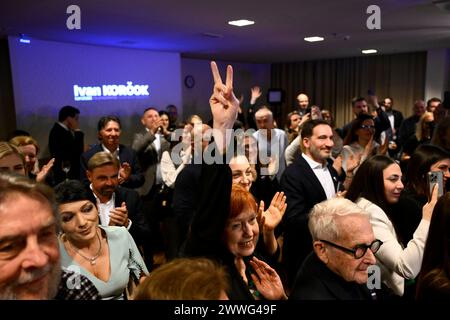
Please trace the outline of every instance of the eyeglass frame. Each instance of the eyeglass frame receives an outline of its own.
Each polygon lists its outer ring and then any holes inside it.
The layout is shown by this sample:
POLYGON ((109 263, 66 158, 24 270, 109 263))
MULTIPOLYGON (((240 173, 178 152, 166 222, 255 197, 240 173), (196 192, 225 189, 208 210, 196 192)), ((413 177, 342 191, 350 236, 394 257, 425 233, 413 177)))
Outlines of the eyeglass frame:
POLYGON ((332 246, 342 251, 352 255, 356 259, 361 259, 366 253, 369 248, 374 255, 381 247, 383 243, 380 239, 376 239, 369 245, 363 244, 359 244, 355 245, 355 249, 349 249, 329 241, 320 239, 318 240, 332 246), (358 248, 364 248, 364 250, 363 254, 359 257, 356 256, 356 252, 358 248), (375 252, 370 248, 376 243, 380 243, 378 248, 375 252))

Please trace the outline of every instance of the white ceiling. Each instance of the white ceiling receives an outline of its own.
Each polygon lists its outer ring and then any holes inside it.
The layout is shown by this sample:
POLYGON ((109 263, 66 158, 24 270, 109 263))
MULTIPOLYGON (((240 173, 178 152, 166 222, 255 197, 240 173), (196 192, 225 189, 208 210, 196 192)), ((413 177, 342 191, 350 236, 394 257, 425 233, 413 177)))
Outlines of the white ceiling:
POLYGON ((264 63, 359 56, 361 49, 375 48, 382 54, 424 50, 438 48, 450 48, 450 13, 440 9, 429 0, 268 0, 182 0, 178 1, 124 0, 2 0, 0 4, 0 36, 25 34, 31 38, 100 45, 179 52, 185 57, 264 63), (81 9, 81 30, 67 30, 66 25, 66 7, 76 3, 81 9), (377 4, 381 10, 381 30, 369 30, 366 26, 367 15, 366 10, 370 4, 377 4), (228 25, 226 21, 247 18, 255 21, 254 25, 241 28, 228 25), (306 43, 302 38, 313 35, 325 36, 326 41, 317 43, 306 43), (204 34, 218 35, 213 37, 204 34))

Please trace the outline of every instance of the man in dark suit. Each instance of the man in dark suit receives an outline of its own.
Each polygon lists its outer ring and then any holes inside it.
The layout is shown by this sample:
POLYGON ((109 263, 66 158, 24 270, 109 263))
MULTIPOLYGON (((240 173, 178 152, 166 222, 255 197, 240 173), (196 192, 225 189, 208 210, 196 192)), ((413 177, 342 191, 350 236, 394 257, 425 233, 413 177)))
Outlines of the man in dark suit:
POLYGON ((144 184, 144 176, 142 172, 136 156, 133 150, 126 146, 119 143, 121 131, 121 126, 120 119, 115 116, 103 116, 98 123, 98 134, 100 143, 93 146, 87 151, 81 155, 81 166, 79 174, 81 182, 87 185, 89 182, 86 176, 87 164, 91 157, 95 154, 102 151, 108 152, 115 156, 120 161, 119 178, 119 184, 123 187, 132 189, 140 187, 144 184))
POLYGON ((373 300, 377 298, 375 290, 378 280, 381 284, 381 279, 375 279, 368 281, 368 268, 376 263, 375 254, 382 244, 381 240, 376 240, 370 223, 368 214, 351 201, 343 198, 334 198, 320 203, 314 206, 309 216, 309 228, 313 241, 312 245, 314 251, 310 253, 302 265, 298 273, 292 290, 289 299, 296 300, 373 300))
MULTIPOLYGON (((370 96, 371 103, 376 113, 376 117, 374 118, 375 126, 375 134, 374 139, 378 140, 382 132, 390 128, 390 123, 387 115, 378 103, 378 100, 376 96, 370 96)), ((352 99, 352 110, 355 118, 362 113, 370 113, 366 99, 362 97, 356 97, 352 99)), ((345 139, 346 135, 350 131, 352 124, 352 120, 350 122, 344 125, 342 129, 342 139, 345 139)))
POLYGON ((80 156, 84 150, 84 134, 79 128, 79 117, 80 111, 76 108, 72 106, 65 106, 60 109, 58 117, 58 122, 55 123, 49 134, 49 150, 52 158, 56 158, 52 168, 53 178, 52 184, 57 184, 65 179, 66 175, 62 168, 63 161, 66 163, 69 170, 67 174, 67 178, 72 179, 79 179, 80 161, 80 156))
POLYGON ((162 222, 164 219, 163 213, 167 212, 166 206, 171 204, 164 203, 161 197, 164 193, 164 188, 168 188, 164 184, 162 178, 160 164, 163 151, 170 151, 170 144, 164 137, 161 130, 162 124, 160 116, 156 108, 150 107, 145 109, 140 121, 145 128, 142 132, 136 134, 132 143, 132 150, 136 152, 138 161, 145 177, 145 182, 137 191, 141 196, 151 231, 152 237, 151 241, 154 253, 164 251, 164 237, 162 233, 162 222))
POLYGON ((383 102, 386 114, 388 118, 390 123, 390 127, 386 131, 386 138, 390 140, 389 149, 389 155, 394 158, 396 157, 400 149, 398 142, 398 133, 401 125, 403 121, 403 115, 400 111, 393 109, 394 104, 394 100, 390 97, 386 97, 383 102))
POLYGON ((137 244, 144 247, 144 258, 146 253, 146 247, 150 236, 148 225, 144 215, 142 203, 138 194, 135 190, 124 188, 119 186, 119 171, 120 165, 117 159, 111 153, 102 151, 95 154, 88 160, 88 169, 86 173, 90 183, 89 188, 93 196, 93 202, 96 203, 99 213, 100 224, 106 226, 123 226, 127 228, 137 244))
POLYGON ((315 204, 335 196, 338 179, 338 174, 328 161, 331 155, 331 150, 334 144, 332 139, 333 131, 328 122, 324 120, 309 120, 303 124, 301 135, 301 145, 303 153, 297 157, 293 164, 287 167, 281 179, 280 185, 287 198, 287 210, 283 218, 284 239, 283 248, 283 262, 288 278, 289 286, 293 281, 296 273, 301 263, 311 250, 312 239, 307 227, 309 211, 315 204))

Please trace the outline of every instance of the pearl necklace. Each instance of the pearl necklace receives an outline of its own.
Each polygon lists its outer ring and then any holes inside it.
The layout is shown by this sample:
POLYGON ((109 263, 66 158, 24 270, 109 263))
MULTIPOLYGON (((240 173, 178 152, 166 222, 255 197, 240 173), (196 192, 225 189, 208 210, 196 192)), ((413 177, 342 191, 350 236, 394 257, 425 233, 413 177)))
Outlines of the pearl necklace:
POLYGON ((96 232, 96 235, 99 242, 99 248, 96 254, 92 257, 87 257, 82 254, 81 251, 77 250, 76 248, 72 246, 71 242, 68 240, 67 240, 69 245, 74 252, 78 254, 83 258, 89 261, 91 265, 95 265, 96 263, 96 261, 99 257, 101 252, 102 246, 100 238, 98 234, 98 232, 96 232))

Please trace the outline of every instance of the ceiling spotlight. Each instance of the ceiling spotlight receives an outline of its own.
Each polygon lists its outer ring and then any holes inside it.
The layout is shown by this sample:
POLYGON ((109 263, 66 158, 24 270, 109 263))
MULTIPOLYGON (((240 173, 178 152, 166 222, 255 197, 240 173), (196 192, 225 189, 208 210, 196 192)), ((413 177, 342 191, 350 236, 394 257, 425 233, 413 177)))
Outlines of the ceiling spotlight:
POLYGON ((229 21, 228 24, 240 27, 254 24, 255 22, 251 20, 243 19, 239 20, 229 21))
POLYGON ((364 54, 372 54, 377 53, 377 50, 375 49, 367 49, 360 51, 364 54))
POLYGON ((322 41, 325 39, 322 37, 317 36, 313 36, 311 37, 305 37, 304 40, 308 42, 315 42, 322 41))

